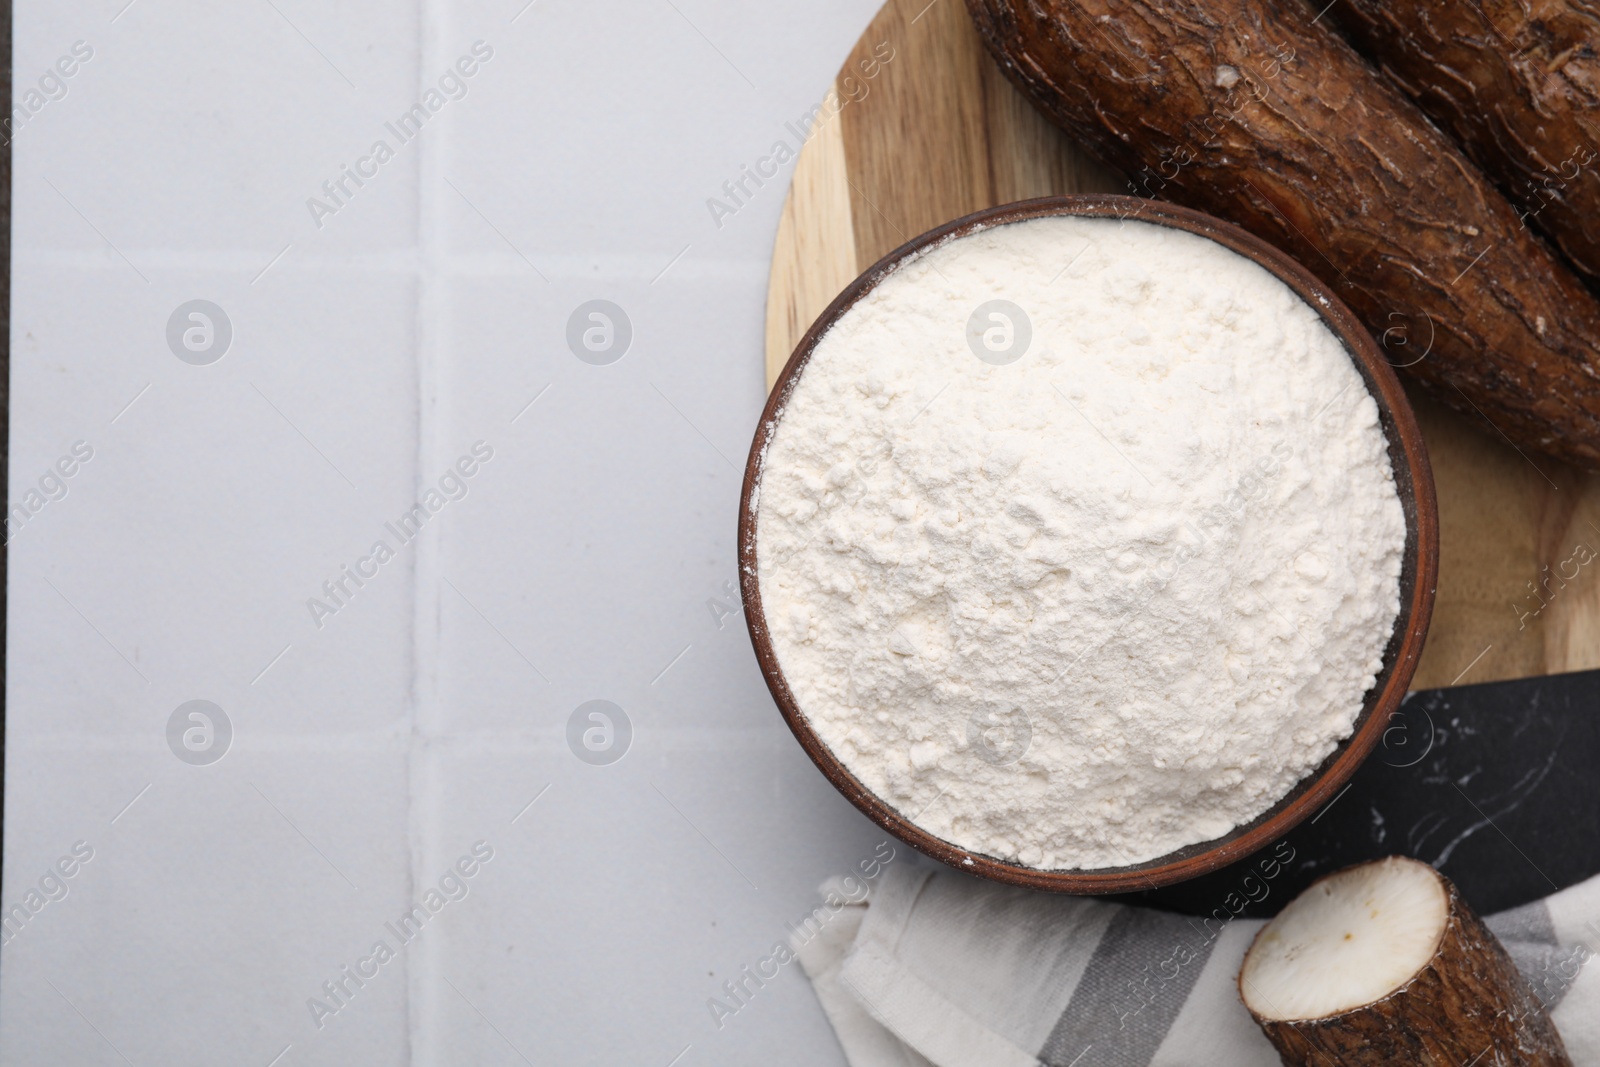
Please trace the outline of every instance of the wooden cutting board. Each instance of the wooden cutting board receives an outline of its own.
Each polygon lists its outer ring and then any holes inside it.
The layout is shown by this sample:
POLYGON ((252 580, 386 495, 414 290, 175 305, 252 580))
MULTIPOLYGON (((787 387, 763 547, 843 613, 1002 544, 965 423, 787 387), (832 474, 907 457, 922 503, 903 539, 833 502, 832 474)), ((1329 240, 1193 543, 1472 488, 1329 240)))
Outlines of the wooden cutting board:
MULTIPOLYGON (((1012 88, 982 49, 961 0, 888 0, 856 44, 800 149, 774 248, 766 320, 766 369, 769 388, 807 327, 849 281, 888 251, 940 223, 985 207, 1031 197, 1071 192, 1127 192, 1125 184, 1091 160, 1012 88)), ((1431 454, 1437 486, 1441 526, 1440 582, 1430 637, 1412 686, 1420 689, 1600 667, 1600 479, 1539 456, 1524 458, 1486 422, 1472 422, 1409 388, 1431 454)))

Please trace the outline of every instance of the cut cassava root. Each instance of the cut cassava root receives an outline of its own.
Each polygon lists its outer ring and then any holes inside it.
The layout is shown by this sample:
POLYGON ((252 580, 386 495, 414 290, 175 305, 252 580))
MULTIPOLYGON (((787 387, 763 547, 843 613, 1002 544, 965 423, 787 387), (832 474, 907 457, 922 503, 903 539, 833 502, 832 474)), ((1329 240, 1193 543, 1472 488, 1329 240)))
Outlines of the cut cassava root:
POLYGON ((1508 954, 1448 881, 1430 867, 1414 860, 1393 857, 1348 868, 1315 882, 1260 931, 1246 954, 1238 979, 1241 998, 1286 1064, 1391 1065, 1464 1065, 1471 1063, 1552 1067, 1571 1064, 1558 1033, 1508 954))
POLYGON ((1106 163, 1128 175, 1133 193, 1183 203, 1229 219, 1296 257, 1350 304, 1384 345, 1391 361, 1480 425, 1517 445, 1600 470, 1600 303, 1530 230, 1490 181, 1408 100, 1303 3, 1282 0, 967 0, 980 36, 1005 73, 1043 113, 1106 163))
POLYGON ((1592 285, 1600 285, 1600 149, 1600 12, 1585 4, 1559 0, 1474 0, 1407 0, 1401 4, 1373 0, 1341 0, 1328 8, 1328 14, 1429 116, 1458 140, 1468 155, 1498 181, 1523 221, 1548 235, 1592 285))
POLYGON ((1382 998, 1410 980, 1434 957, 1448 922, 1448 895, 1438 874, 1420 863, 1395 860, 1358 867, 1324 879, 1295 899, 1257 938, 1241 972, 1240 989, 1247 1006, 1260 1018, 1274 1020, 1317 1018, 1350 1010, 1382 998))

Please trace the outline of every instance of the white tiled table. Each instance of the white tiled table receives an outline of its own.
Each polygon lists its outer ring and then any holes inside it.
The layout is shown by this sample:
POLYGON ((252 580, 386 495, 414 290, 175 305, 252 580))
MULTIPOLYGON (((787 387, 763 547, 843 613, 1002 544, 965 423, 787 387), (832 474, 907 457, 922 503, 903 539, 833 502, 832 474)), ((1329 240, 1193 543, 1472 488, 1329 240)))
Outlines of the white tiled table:
POLYGON ((0 953, 0 1064, 450 1064, 839 1062, 838 1048, 798 969, 787 969, 718 1030, 705 1003, 809 909, 818 882, 869 854, 879 835, 813 771, 771 707, 740 619, 713 610, 732 578, 739 471, 762 399, 761 328, 766 269, 784 184, 776 180, 720 228, 704 203, 818 98, 872 12, 870 0, 749 5, 701 0, 374 3, 18 0, 15 57, 17 102, 46 79, 14 142, 11 501, 47 480, 10 542, 4 905, 23 908, 0 953), (612 700, 632 721, 632 745, 620 763, 590 766, 568 749, 567 718, 592 699, 612 700), (567 349, 567 317, 591 298, 624 308, 634 336, 620 361, 594 366, 567 349), (220 306, 233 333, 223 358, 197 366, 168 346, 168 317, 195 298, 220 306), (480 441, 494 452, 406 545, 388 529, 480 441), (480 42, 492 51, 404 144, 388 128, 480 42), (407 943, 390 928, 480 842, 494 856, 445 881, 446 900, 407 943), (174 709, 197 698, 222 708, 233 736, 218 761, 219 733, 167 736, 174 709), (348 164, 367 171, 330 214, 307 206, 348 164), (329 1014, 307 1007, 346 966, 367 971, 329 1014), (47 472, 81 440, 94 454, 59 483, 47 472), (78 841, 94 853, 67 878, 50 872, 78 841), (328 598, 347 565, 370 576, 328 598), (80 40, 94 55, 49 75, 80 40), (394 157, 363 163, 381 138, 394 157))

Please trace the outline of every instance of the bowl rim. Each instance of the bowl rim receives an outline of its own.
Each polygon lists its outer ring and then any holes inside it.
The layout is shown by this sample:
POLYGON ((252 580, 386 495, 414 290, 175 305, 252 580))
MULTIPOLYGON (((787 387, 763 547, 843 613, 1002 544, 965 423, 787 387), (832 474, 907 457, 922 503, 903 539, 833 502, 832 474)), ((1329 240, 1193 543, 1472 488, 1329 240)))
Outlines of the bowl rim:
POLYGON ((804 751, 835 788, 877 825, 913 848, 956 869, 1010 885, 1075 894, 1117 893, 1162 887, 1215 871, 1270 845, 1335 797, 1381 739, 1414 674, 1431 618, 1438 567, 1438 514, 1430 463, 1413 411, 1396 375, 1363 324, 1342 300, 1298 261, 1231 223, 1180 205, 1115 194, 1067 194, 998 205, 957 218, 909 240, 874 263, 841 291, 804 334, 769 394, 747 458, 739 507, 737 552, 743 613, 763 676, 779 710, 804 751), (1060 216, 1138 220, 1208 237, 1270 271, 1314 309, 1342 343, 1377 404, 1408 529, 1400 579, 1401 608, 1384 655, 1384 664, 1347 739, 1264 814, 1221 837, 1187 846, 1141 864, 1089 870, 1046 870, 1022 866, 959 847, 921 828, 860 782, 814 731, 787 684, 771 642, 760 596, 756 538, 756 505, 766 449, 817 343, 844 313, 907 260, 944 241, 1009 223, 1060 216))

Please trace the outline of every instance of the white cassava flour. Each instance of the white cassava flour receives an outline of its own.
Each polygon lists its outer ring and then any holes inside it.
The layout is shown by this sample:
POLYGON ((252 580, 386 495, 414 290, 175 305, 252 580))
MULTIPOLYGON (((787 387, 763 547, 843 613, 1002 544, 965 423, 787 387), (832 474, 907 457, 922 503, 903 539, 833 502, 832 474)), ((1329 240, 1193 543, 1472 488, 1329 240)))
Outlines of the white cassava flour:
POLYGON ((998 226, 947 242, 905 263, 842 316, 821 340, 787 402, 764 455, 754 505, 758 583, 772 647, 800 708, 825 743, 864 785, 935 836, 970 851, 1042 869, 1089 869, 1138 863, 1223 834, 1269 809, 1349 735, 1395 626, 1406 529, 1376 405, 1344 348, 1311 307, 1260 266, 1208 239, 1147 222, 1057 217, 998 226))

